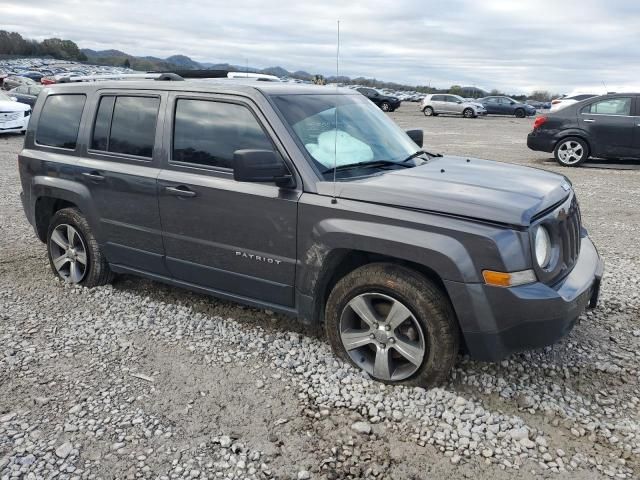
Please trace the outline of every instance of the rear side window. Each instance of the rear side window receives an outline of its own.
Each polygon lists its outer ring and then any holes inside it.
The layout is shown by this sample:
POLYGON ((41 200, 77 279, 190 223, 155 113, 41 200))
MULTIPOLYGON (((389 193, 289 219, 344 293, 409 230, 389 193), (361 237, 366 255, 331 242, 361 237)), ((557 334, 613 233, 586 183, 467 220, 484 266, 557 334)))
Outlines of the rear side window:
POLYGON ((120 96, 103 96, 100 101, 95 120, 91 144, 91 149, 151 158, 153 151, 160 98, 154 97, 120 96))
POLYGON ((46 100, 38 121, 38 125, 36 135, 36 143, 40 145, 69 149, 75 149, 83 110, 86 99, 86 95, 74 94, 49 95, 46 100))
POLYGON ((176 106, 173 139, 173 151, 172 160, 206 166, 226 168, 233 169, 233 155, 236 150, 245 149, 264 149, 273 150, 273 145, 254 116, 248 108, 237 104, 189 99, 178 99, 176 106))
POLYGON ((593 103, 584 107, 581 113, 594 114, 628 116, 631 112, 631 97, 619 97, 617 98, 612 98, 593 103))

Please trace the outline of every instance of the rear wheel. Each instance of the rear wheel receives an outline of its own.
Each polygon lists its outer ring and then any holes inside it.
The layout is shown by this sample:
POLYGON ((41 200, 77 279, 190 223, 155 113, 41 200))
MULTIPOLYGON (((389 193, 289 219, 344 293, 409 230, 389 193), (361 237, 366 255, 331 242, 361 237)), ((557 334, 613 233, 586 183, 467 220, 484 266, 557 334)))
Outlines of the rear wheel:
POLYGON ((556 146, 554 152, 555 158, 560 165, 574 167, 583 163, 589 157, 589 147, 585 141, 577 137, 569 137, 560 141, 556 146))
POLYGON ((48 254, 51 267, 54 273, 66 282, 77 284, 88 287, 93 287, 109 283, 113 277, 106 260, 103 256, 84 216, 76 208, 67 208, 57 211, 51 221, 47 235, 48 254))
POLYGON ((423 109, 424 116, 434 116, 434 111, 432 107, 428 106, 423 109))
POLYGON ((446 381, 453 366, 458 352, 460 335, 456 319, 448 299, 438 287, 417 272, 394 264, 377 263, 360 267, 340 280, 331 292, 327 303, 325 321, 326 334, 333 349, 340 358, 365 371, 374 379, 391 384, 402 384, 429 387, 446 381))
POLYGON ((463 112, 463 116, 466 118, 472 118, 476 115, 475 114, 472 108, 466 108, 463 112))

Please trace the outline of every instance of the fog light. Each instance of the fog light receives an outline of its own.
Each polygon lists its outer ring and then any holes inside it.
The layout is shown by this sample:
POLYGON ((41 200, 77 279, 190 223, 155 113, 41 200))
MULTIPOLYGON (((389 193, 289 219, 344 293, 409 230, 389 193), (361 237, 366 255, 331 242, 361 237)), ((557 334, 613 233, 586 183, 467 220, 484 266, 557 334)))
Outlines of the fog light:
POLYGON ((503 272, 484 270, 482 273, 486 284, 501 287, 509 287, 536 282, 536 276, 533 270, 527 270, 515 272, 503 272))

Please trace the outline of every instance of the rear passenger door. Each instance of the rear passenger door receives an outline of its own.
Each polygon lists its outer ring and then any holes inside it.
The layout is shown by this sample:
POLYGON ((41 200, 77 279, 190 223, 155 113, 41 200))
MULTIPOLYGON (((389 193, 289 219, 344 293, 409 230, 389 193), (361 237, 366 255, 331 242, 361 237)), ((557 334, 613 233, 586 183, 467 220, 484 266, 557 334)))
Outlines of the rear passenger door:
POLYGON ((443 95, 433 95, 431 99, 431 103, 432 107, 436 113, 442 113, 446 112, 446 107, 445 96, 443 95))
POLYGON ((235 297, 290 307, 294 306, 294 281, 295 275, 297 202, 301 192, 297 190, 280 188, 276 184, 236 182, 233 175, 233 154, 238 149, 272 149, 284 154, 264 117, 247 98, 189 94, 170 94, 167 113, 168 133, 165 137, 165 147, 170 157, 159 177, 159 199, 167 266, 174 277, 180 281, 214 290, 235 297))
POLYGON ((98 239, 109 262, 118 266, 163 275, 168 275, 164 262, 164 257, 157 192, 163 122, 159 112, 164 110, 167 93, 155 91, 105 91, 98 92, 92 100, 92 119, 85 127, 86 149, 77 164, 77 180, 82 183, 90 190, 99 223, 98 239))
POLYGON ((631 115, 633 104, 633 96, 623 96, 596 101, 581 108, 577 118, 582 129, 588 133, 592 151, 596 155, 601 155, 606 157, 631 155, 634 138, 635 118, 631 115))

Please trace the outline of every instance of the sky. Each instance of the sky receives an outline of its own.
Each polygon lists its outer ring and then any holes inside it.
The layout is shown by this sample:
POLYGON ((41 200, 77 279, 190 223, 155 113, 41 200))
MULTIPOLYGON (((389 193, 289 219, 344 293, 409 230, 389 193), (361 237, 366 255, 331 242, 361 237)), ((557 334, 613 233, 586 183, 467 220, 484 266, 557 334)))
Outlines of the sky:
POLYGON ((225 0, 156 1, 152 0, 0 0, 0 29, 18 32, 26 38, 42 39, 54 36, 73 40, 82 48, 121 50, 134 55, 150 55, 164 58, 174 54, 184 54, 198 61, 228 63, 258 67, 281 66, 290 71, 300 70, 332 76, 336 70, 337 21, 340 20, 340 73, 351 77, 362 76, 413 85, 428 85, 444 88, 454 84, 521 93, 542 89, 557 93, 603 89, 620 91, 640 83, 640 0, 329 0, 225 0))

